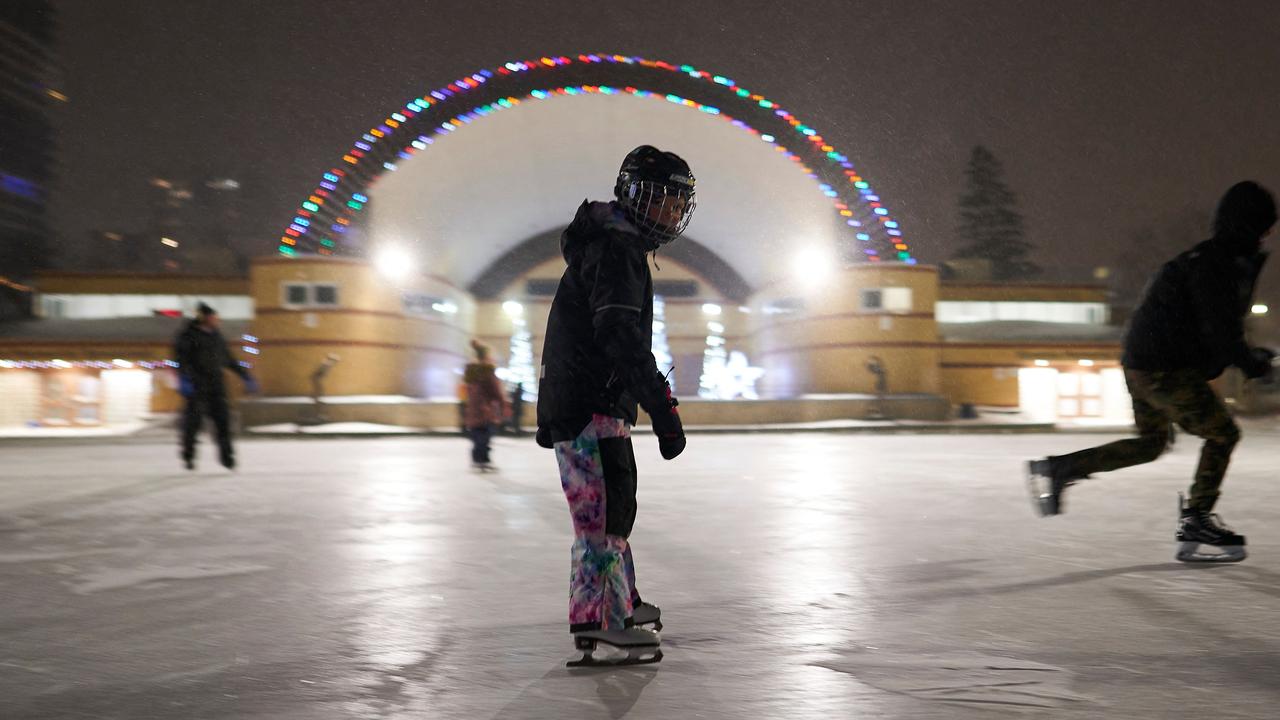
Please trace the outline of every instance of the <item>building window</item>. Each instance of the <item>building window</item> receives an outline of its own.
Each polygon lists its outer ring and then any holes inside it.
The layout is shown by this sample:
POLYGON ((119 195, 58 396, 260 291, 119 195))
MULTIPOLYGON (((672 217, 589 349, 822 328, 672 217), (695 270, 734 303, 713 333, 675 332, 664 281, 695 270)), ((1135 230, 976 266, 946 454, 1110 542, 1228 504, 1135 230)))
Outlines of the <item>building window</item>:
POLYGON ((49 318, 84 319, 138 318, 147 317, 177 317, 194 314, 199 304, 204 303, 213 307, 224 320, 248 320, 254 317, 254 300, 248 295, 188 295, 93 293, 71 293, 40 296, 36 310, 40 317, 49 318))
POLYGON ((1026 321, 1097 325, 1104 325, 1110 320, 1106 303, 1088 302, 1006 301, 938 301, 935 310, 938 322, 946 323, 1008 321, 1026 321))
POLYGON ((912 292, 911 288, 903 287, 891 287, 882 289, 883 296, 882 301, 884 310, 895 313, 909 313, 912 309, 912 292))
POLYGON ((62 318, 67 316, 67 303, 64 298, 45 295, 41 297, 42 311, 42 316, 46 318, 62 318))
POLYGON ((335 307, 339 305, 338 285, 330 283, 300 283, 293 282, 283 284, 283 306, 290 308, 335 307))
POLYGON ((1103 384, 1101 375, 1096 373, 1084 373, 1062 372, 1057 375, 1058 416, 1062 418, 1091 417, 1099 417, 1103 415, 1102 406, 1103 384))
POLYGON ((860 310, 865 311, 903 313, 911 312, 912 306, 912 289, 905 287, 888 287, 884 288, 868 288, 860 291, 860 310))
POLYGON ((314 304, 318 306, 325 306, 332 307, 338 305, 338 289, 336 285, 330 284, 317 284, 313 286, 314 294, 314 304))
POLYGON ((305 284, 294 283, 284 285, 284 305, 288 306, 299 307, 305 306, 309 304, 309 286, 305 284))

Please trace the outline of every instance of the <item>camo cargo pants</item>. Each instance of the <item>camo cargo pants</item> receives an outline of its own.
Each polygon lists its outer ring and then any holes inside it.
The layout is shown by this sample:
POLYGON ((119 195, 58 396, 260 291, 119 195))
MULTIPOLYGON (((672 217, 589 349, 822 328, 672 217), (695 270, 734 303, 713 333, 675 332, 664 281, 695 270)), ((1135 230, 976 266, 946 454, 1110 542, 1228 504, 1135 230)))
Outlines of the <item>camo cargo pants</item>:
POLYGON ((1125 378, 1132 400, 1138 436, 1050 459, 1054 469, 1061 468, 1071 477, 1084 477, 1096 472, 1104 472, 1151 462, 1161 455, 1169 443, 1171 427, 1175 423, 1189 433, 1205 440, 1189 494, 1191 507, 1210 510, 1217 500, 1233 449, 1240 438, 1240 431, 1224 404, 1200 372, 1193 369, 1162 371, 1142 371, 1125 368, 1125 378))

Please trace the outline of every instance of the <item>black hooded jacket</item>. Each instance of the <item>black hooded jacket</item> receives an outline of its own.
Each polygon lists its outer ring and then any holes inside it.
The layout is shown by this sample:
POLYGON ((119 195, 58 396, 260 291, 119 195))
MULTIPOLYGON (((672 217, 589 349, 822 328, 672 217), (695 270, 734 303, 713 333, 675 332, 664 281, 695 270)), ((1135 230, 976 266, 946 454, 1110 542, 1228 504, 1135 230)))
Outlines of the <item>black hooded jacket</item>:
POLYGON ((584 202, 561 238, 561 250, 567 264, 550 310, 542 357, 537 406, 538 442, 548 448, 551 443, 574 439, 596 413, 636 422, 638 405, 667 408, 664 384, 651 351, 653 312, 653 285, 646 254, 654 249, 625 218, 615 202, 584 202))
POLYGON ((1275 221, 1275 210, 1266 191, 1251 183, 1241 183, 1228 192, 1219 206, 1214 225, 1215 235, 1167 262, 1151 279, 1126 333, 1122 363, 1127 368, 1150 371, 1194 368, 1200 370, 1208 380, 1217 377, 1229 366, 1236 366, 1253 375, 1262 370, 1244 338, 1244 319, 1250 311, 1256 282, 1268 254, 1262 252, 1260 239, 1275 221))
POLYGON ((226 392, 223 369, 229 369, 246 380, 249 376, 247 370, 236 362, 229 351, 222 335, 216 330, 205 330, 200 327, 197 320, 192 320, 177 336, 175 342, 175 358, 179 366, 177 371, 192 382, 196 394, 200 396, 223 396, 226 392))

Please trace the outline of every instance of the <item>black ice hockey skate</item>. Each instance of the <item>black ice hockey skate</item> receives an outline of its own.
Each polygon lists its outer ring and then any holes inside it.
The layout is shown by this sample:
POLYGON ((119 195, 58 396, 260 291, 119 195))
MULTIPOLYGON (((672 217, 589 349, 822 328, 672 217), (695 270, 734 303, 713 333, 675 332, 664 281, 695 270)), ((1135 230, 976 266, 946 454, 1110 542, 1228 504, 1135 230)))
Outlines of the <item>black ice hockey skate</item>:
POLYGON ((567 667, 617 666, 657 663, 663 658, 659 636, 654 631, 633 627, 620 630, 599 630, 574 633, 575 648, 584 653, 582 659, 566 662, 567 667), (602 645, 612 652, 597 657, 602 645))
POLYGON ((1175 557, 1178 561, 1192 563, 1203 562, 1218 563, 1243 561, 1247 556, 1245 537, 1235 533, 1222 525, 1220 517, 1205 510, 1197 510, 1186 506, 1183 496, 1178 494, 1179 522, 1175 537, 1176 545, 1175 557), (1205 553, 1200 551, 1202 545, 1208 545, 1219 549, 1218 553, 1205 553))
POLYGON ((1062 513, 1062 495, 1065 489, 1082 478, 1070 478, 1061 468, 1054 468, 1049 458, 1027 462, 1027 483, 1034 509, 1042 518, 1062 513))
POLYGON ((633 608, 632 619, 635 626, 640 626, 651 625, 654 632, 660 632, 663 628, 661 620, 661 609, 657 606, 647 602, 642 601, 633 608))

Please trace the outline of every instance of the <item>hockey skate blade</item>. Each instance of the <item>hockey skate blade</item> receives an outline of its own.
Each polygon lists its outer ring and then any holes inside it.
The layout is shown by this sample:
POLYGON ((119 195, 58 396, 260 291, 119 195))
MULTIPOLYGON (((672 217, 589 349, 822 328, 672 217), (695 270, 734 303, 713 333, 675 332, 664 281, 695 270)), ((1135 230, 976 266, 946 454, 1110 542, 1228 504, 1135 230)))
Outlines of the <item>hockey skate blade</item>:
POLYGON ((1198 550, 1203 543, 1189 541, 1178 542, 1175 554, 1175 560, 1186 563, 1231 563, 1243 561, 1247 556, 1247 551, 1244 545, 1234 546, 1209 546, 1213 547, 1220 547, 1221 553, 1203 553, 1198 550))
POLYGON ((1027 463, 1026 483, 1034 512, 1041 517, 1047 517, 1058 515, 1060 510, 1058 502, 1048 492, 1050 485, 1048 479, 1035 473, 1031 469, 1031 463, 1027 463))
POLYGON ((615 666, 657 663, 663 658, 660 648, 660 640, 656 633, 635 627, 620 631, 592 631, 575 634, 575 648, 583 652, 582 659, 566 662, 567 667, 615 666))
POLYGON ((599 648, 585 651, 581 659, 568 661, 566 667, 574 668, 583 667, 616 667, 657 663, 662 660, 663 654, 659 646, 634 646, 623 648, 609 648, 619 653, 613 656, 597 657, 595 653, 599 652, 599 648))

